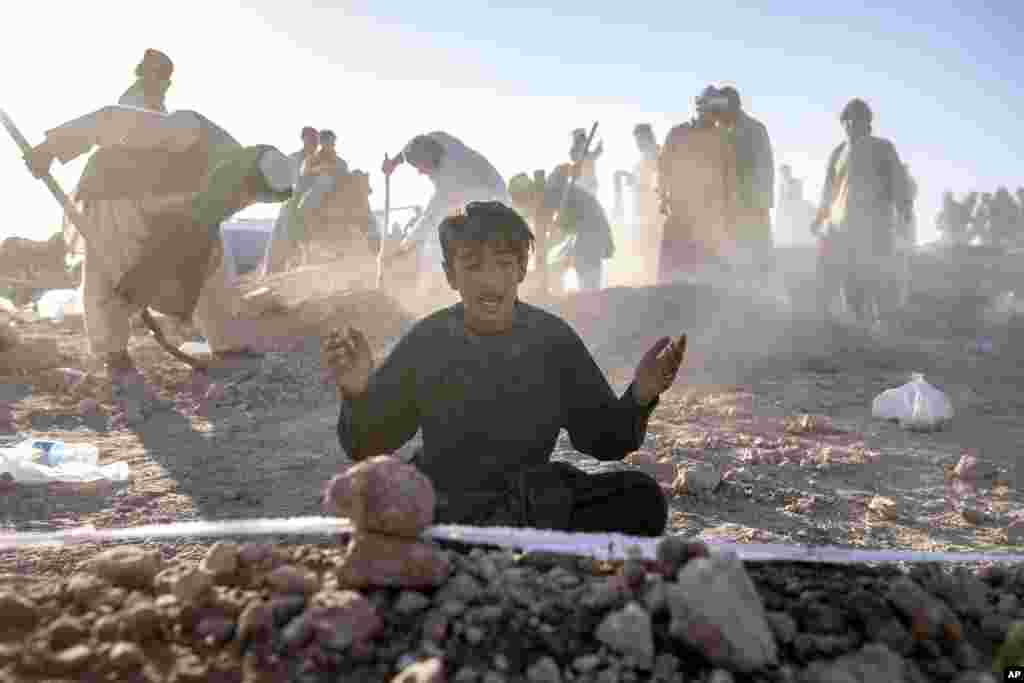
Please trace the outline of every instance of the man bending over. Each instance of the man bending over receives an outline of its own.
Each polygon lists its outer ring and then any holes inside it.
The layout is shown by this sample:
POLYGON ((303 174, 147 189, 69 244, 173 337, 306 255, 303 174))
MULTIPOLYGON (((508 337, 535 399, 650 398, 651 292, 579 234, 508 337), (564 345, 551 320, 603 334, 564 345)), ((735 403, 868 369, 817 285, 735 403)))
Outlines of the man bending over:
POLYGON ((355 462, 398 449, 422 427, 423 447, 412 462, 431 479, 438 497, 437 523, 522 526, 566 530, 660 536, 666 525, 667 503, 657 482, 636 470, 589 475, 565 463, 549 463, 560 429, 567 429, 574 449, 603 461, 619 461, 642 445, 649 417, 660 396, 673 382, 683 358, 685 340, 660 339, 641 359, 629 389, 618 399, 588 350, 570 325, 555 315, 520 301, 516 292, 526 276, 528 255, 535 239, 517 212, 499 202, 473 202, 461 213, 443 220, 439 228, 446 278, 462 301, 422 319, 401 339, 380 367, 376 368, 366 338, 357 330, 330 335, 323 344, 324 363, 331 368, 342 402, 338 428, 340 444, 355 462))

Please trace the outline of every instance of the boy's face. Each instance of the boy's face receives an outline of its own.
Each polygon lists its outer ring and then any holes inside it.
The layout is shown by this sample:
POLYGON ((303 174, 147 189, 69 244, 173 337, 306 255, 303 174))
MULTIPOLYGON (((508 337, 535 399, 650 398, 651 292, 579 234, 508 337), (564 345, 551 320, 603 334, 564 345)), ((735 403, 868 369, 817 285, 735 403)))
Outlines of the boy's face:
POLYGON ((512 325, 518 288, 526 276, 526 261, 520 248, 505 241, 488 240, 483 242, 457 242, 451 245, 452 261, 445 266, 448 283, 460 294, 464 307, 467 326, 480 334, 493 334, 507 331, 512 325))

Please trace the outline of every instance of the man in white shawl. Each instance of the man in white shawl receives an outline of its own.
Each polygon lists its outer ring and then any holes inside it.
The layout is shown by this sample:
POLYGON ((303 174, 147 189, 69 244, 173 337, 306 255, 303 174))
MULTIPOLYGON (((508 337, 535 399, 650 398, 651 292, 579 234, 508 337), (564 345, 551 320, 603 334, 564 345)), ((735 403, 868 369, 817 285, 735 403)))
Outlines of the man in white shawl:
POLYGON ((130 371, 135 367, 127 352, 131 315, 146 307, 178 316, 194 318, 217 358, 244 353, 244 340, 234 337, 229 322, 237 315, 237 295, 227 286, 219 224, 233 213, 257 201, 281 201, 289 195, 291 178, 286 156, 270 146, 245 147, 198 112, 182 110, 167 114, 163 102, 173 67, 166 55, 149 49, 136 71, 139 80, 120 98, 124 104, 106 106, 47 131, 45 140, 25 157, 34 176, 43 177, 55 158, 65 164, 97 147, 84 171, 74 196, 85 219, 85 226, 66 225, 65 234, 74 251, 84 252, 82 295, 85 327, 90 353, 102 360, 110 372, 130 371))
POLYGON ((418 257, 419 287, 421 293, 434 293, 447 287, 442 263, 443 256, 438 228, 443 219, 474 201, 499 201, 506 204, 511 204, 505 181, 492 164, 482 155, 448 133, 437 131, 414 137, 399 154, 385 161, 381 171, 388 176, 402 163, 406 162, 428 177, 434 186, 434 193, 423 215, 407 232, 398 250, 400 254, 416 248, 418 257))

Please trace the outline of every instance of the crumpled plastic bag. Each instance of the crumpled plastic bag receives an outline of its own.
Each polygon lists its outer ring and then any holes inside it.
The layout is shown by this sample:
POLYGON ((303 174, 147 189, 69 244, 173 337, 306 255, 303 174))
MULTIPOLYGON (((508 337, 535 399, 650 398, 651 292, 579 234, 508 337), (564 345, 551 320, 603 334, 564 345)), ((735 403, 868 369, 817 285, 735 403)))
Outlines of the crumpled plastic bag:
POLYGON ((896 421, 905 428, 916 431, 932 431, 940 429, 953 417, 954 412, 951 402, 943 392, 926 382, 923 373, 914 373, 910 382, 899 387, 886 390, 875 398, 872 405, 872 416, 880 419, 896 421))
POLYGON ((129 465, 123 461, 101 466, 98 462, 98 450, 92 446, 66 446, 69 456, 68 460, 51 467, 40 457, 40 452, 32 446, 31 441, 23 441, 10 447, 0 447, 0 474, 7 473, 17 482, 23 484, 44 484, 58 482, 83 483, 106 479, 115 482, 127 481, 131 475, 129 465))
POLYGON ((68 315, 81 315, 83 312, 81 294, 79 290, 73 289, 59 289, 57 290, 50 290, 43 294, 36 304, 37 311, 40 317, 60 322, 68 315))

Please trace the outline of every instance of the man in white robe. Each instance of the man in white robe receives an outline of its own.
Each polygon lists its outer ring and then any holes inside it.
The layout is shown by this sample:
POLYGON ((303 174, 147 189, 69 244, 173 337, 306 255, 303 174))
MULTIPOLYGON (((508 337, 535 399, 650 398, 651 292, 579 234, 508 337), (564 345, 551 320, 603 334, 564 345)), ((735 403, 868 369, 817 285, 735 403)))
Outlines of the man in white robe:
POLYGON ((438 228, 443 219, 474 201, 499 201, 511 205, 511 200, 503 177, 484 156, 448 133, 436 131, 412 139, 401 152, 384 163, 382 170, 385 175, 390 175, 401 163, 406 162, 430 179, 434 187, 434 192, 422 216, 407 232, 397 253, 417 250, 420 293, 446 292, 447 288, 443 267, 443 256, 438 228))

